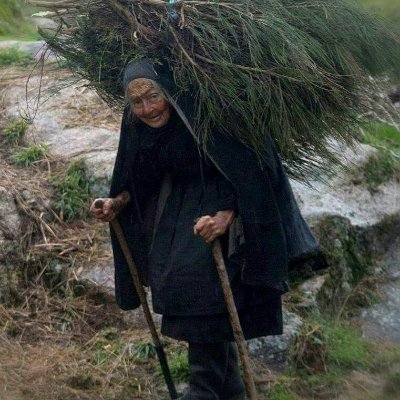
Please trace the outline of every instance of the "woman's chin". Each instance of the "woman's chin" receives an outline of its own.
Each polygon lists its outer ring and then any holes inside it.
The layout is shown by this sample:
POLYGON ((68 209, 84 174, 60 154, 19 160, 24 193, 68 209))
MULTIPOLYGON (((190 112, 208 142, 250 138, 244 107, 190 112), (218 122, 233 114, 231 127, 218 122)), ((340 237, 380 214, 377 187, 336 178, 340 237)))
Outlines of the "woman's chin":
POLYGON ((168 118, 163 118, 165 117, 161 116, 153 119, 142 119, 143 122, 147 125, 153 128, 161 128, 167 124, 168 120, 168 118))

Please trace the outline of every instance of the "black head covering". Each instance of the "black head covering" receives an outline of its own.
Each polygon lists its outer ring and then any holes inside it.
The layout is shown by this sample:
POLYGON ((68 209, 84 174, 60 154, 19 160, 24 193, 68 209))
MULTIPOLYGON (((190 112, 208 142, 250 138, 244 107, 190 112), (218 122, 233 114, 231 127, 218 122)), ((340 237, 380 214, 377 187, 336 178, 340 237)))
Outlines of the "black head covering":
POLYGON ((127 87, 129 83, 133 80, 141 78, 149 79, 154 81, 164 89, 171 95, 174 95, 176 91, 176 87, 170 70, 167 63, 153 63, 149 58, 142 58, 144 59, 130 61, 127 65, 124 72, 123 79, 123 85, 124 93, 126 93, 127 87))

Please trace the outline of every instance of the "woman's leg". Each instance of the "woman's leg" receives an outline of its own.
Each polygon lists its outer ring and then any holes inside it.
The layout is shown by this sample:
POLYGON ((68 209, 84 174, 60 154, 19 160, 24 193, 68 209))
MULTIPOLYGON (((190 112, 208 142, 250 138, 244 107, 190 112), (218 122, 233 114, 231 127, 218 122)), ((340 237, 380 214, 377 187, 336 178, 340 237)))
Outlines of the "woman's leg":
POLYGON ((188 392, 180 400, 220 400, 220 394, 224 383, 227 367, 229 348, 229 343, 219 342, 221 343, 189 343, 188 357, 189 361, 190 383, 188 392))
POLYGON ((228 343, 228 356, 227 365, 224 383, 220 395, 220 400, 245 400, 245 387, 242 379, 238 362, 238 354, 236 346, 234 343, 228 343))
POLYGON ((180 400, 240 400, 244 399, 244 386, 240 374, 236 349, 234 344, 227 342, 222 342, 218 343, 189 343, 189 361, 190 383, 189 390, 180 400))

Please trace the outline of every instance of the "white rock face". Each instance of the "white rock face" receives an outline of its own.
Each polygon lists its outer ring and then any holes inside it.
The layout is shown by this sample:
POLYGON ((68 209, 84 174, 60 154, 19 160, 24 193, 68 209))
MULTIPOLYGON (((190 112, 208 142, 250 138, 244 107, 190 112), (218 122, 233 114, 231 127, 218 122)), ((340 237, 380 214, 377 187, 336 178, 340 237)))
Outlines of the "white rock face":
MULTIPOLYGON (((336 176, 327 184, 315 181, 311 182, 312 188, 299 182, 291 182, 294 191, 301 210, 305 218, 310 219, 317 219, 325 214, 336 215, 348 218, 354 226, 364 227, 376 224, 386 216, 396 214, 400 212, 400 183, 393 181, 387 182, 379 187, 377 193, 371 194, 364 185, 354 185, 346 174, 343 171, 336 176)), ((342 151, 344 161, 348 166, 353 167, 359 166, 366 162, 368 158, 376 152, 376 149, 368 145, 360 144, 353 150, 345 147, 342 151)))
POLYGON ((90 90, 81 83, 64 88, 52 94, 53 89, 60 87, 61 81, 51 76, 43 76, 41 81, 38 76, 30 79, 26 90, 26 78, 20 78, 11 89, 6 91, 3 101, 6 107, 6 114, 10 117, 24 116, 31 120, 26 136, 29 141, 47 145, 52 156, 69 160, 83 159, 87 165, 89 174, 95 179, 94 194, 102 196, 107 195, 119 139, 120 116, 110 109, 99 97, 94 90, 90 90), (37 105, 40 84, 41 86, 41 96, 37 105))

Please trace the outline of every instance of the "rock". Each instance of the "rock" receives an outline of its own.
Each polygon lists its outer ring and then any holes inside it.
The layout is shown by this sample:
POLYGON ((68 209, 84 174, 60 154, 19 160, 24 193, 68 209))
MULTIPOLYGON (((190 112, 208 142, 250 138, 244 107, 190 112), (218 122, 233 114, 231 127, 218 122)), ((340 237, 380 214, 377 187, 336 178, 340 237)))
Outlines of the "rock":
POLYGON ((390 249, 383 258, 382 263, 384 269, 385 269, 388 282, 380 285, 378 290, 382 295, 381 302, 363 311, 361 316, 363 335, 367 339, 375 341, 388 341, 392 343, 400 344, 400 239, 399 236, 390 249))
POLYGON ((7 263, 11 255, 19 245, 18 241, 21 231, 21 220, 17 208, 15 204, 13 195, 5 188, 0 186, 0 261, 7 263))
POLYGON ((33 116, 38 88, 42 83, 42 102, 39 106, 39 110, 25 134, 26 140, 50 146, 49 151, 53 156, 69 160, 84 159, 89 175, 94 179, 93 195, 103 197, 108 194, 109 186, 119 139, 119 132, 120 116, 115 114, 99 97, 95 91, 83 86, 85 82, 58 90, 57 96, 50 95, 49 90, 54 90, 61 83, 49 76, 44 76, 41 82, 36 76, 30 80, 28 102, 26 98, 25 80, 6 93, 5 102, 7 106, 6 114, 10 117, 18 117, 24 115, 33 116))
POLYGON ((99 262, 95 265, 91 265, 90 268, 80 269, 76 272, 80 279, 87 280, 96 285, 112 289, 114 289, 114 266, 112 260, 108 260, 110 261, 99 262))
POLYGON ((340 309, 344 298, 349 294, 353 286, 367 273, 369 264, 369 250, 367 244, 356 228, 352 226, 349 219, 337 216, 326 215, 323 219, 319 220, 314 229, 321 245, 321 250, 326 260, 329 267, 328 274, 316 296, 319 307, 325 312, 334 313, 340 309))
POLYGON ((0 185, 0 304, 12 302, 18 295, 18 286, 19 282, 18 271, 14 263, 17 254, 19 254, 19 240, 21 232, 21 220, 17 208, 15 204, 13 195, 5 188, 0 185))
POLYGON ((43 29, 53 29, 57 27, 57 25, 55 21, 53 19, 45 17, 46 16, 40 16, 40 13, 38 13, 30 19, 37 25, 35 26, 39 27, 43 29))
POLYGON ((299 304, 296 304, 296 309, 303 311, 312 312, 318 315, 319 311, 319 306, 317 301, 317 297, 321 289, 324 285, 328 278, 328 274, 323 275, 319 275, 307 280, 301 284, 297 287, 297 291, 300 292, 302 300, 299 304))
POLYGON ((285 366, 288 356, 288 350, 296 337, 302 325, 302 321, 300 317, 293 313, 284 310, 283 316, 284 326, 284 331, 282 335, 270 336, 263 337, 250 340, 247 342, 249 355, 267 364, 271 368, 277 370, 282 370, 285 366))
MULTIPOLYGON (((314 220, 323 218, 326 215, 336 215, 347 218, 353 225, 363 227, 371 226, 378 223, 387 216, 400 212, 400 183, 395 181, 390 181, 380 186, 377 193, 371 194, 364 185, 354 185, 345 172, 341 172, 326 183, 314 181, 310 182, 312 187, 306 185, 298 182, 291 182, 300 207, 303 214, 307 219, 314 220)), ((369 157, 376 153, 376 149, 368 145, 358 144, 353 151, 351 148, 343 148, 342 155, 344 163, 353 168, 366 162, 369 157)))
POLYGON ((400 106, 400 86, 394 86, 390 91, 388 95, 390 99, 395 106, 400 106))

